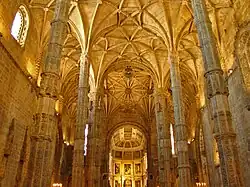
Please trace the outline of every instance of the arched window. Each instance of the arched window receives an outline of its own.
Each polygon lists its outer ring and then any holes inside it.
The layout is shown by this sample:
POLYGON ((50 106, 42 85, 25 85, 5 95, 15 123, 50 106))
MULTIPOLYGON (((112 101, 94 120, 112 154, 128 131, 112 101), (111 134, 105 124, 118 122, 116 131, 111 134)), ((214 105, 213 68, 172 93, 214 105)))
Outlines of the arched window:
POLYGON ((85 138, 84 149, 84 153, 85 157, 87 153, 87 145, 88 137, 87 139, 88 135, 88 124, 86 124, 85 131, 85 138))
POLYGON ((175 155, 175 144, 174 135, 173 124, 170 124, 170 128, 171 142, 171 146, 172 150, 171 148, 172 152, 172 155, 175 155))
POLYGON ((29 26, 29 18, 28 13, 26 9, 23 5, 21 5, 18 10, 16 14, 12 25, 11 32, 12 35, 23 48, 26 39, 29 26))

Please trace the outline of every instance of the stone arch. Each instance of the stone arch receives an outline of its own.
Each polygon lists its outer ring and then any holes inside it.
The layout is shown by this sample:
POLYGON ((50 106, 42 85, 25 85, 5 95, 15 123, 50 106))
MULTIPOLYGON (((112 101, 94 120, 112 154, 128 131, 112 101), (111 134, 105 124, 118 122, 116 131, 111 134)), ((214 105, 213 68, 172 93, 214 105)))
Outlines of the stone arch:
MULTIPOLYGON (((133 185, 138 180, 143 183, 144 178, 137 177, 135 181, 136 174, 132 172, 126 173, 126 164, 135 169, 135 173, 138 165, 139 169, 141 172, 145 172, 147 167, 143 167, 145 163, 147 163, 148 158, 147 154, 149 135, 147 128, 141 123, 136 122, 132 121, 122 121, 124 122, 117 123, 112 126, 107 133, 106 140, 106 155, 108 155, 108 162, 106 166, 111 174, 114 173, 123 176, 125 180, 120 184, 125 184, 127 179, 133 179, 133 185), (146 158, 146 161, 143 159, 146 158), (118 167, 118 173, 117 169, 118 167), (139 162, 139 167, 138 164, 139 162)), ((109 180, 110 183, 114 184, 114 182, 118 181, 119 176, 117 176, 109 180)))
POLYGON ((149 133, 148 131, 143 124, 138 123, 138 122, 131 121, 127 121, 125 122, 121 122, 114 125, 113 126, 107 133, 106 138, 106 145, 108 150, 110 148, 110 144, 111 138, 115 131, 125 125, 127 125, 135 127, 138 129, 140 129, 144 135, 147 141, 149 137, 149 133))

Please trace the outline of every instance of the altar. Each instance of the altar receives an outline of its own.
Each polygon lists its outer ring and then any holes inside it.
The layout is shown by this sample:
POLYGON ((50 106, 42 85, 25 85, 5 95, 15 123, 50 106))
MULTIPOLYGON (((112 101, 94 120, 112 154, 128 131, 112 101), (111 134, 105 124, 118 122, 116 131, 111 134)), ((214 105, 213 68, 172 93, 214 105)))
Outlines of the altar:
POLYGON ((145 187, 147 184, 147 153, 145 149, 145 138, 142 133, 137 129, 128 126, 128 127, 117 130, 114 134, 111 140, 111 151, 109 154, 109 182, 112 187, 145 187))
POLYGON ((112 166, 113 166, 113 173, 110 178, 110 183, 112 187, 145 187, 146 185, 147 177, 146 172, 146 168, 144 163, 144 159, 140 159, 142 160, 126 161, 125 162, 123 161, 113 160, 112 166))

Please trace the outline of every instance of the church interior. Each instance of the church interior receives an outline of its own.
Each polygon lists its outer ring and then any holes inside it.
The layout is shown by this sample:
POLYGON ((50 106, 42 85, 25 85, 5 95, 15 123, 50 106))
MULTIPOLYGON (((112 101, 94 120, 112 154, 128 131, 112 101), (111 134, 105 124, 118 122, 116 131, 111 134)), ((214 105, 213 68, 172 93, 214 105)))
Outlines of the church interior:
POLYGON ((1 0, 0 5, 0 187, 192 187, 250 187, 250 0, 244 0, 18 0, 1 0))

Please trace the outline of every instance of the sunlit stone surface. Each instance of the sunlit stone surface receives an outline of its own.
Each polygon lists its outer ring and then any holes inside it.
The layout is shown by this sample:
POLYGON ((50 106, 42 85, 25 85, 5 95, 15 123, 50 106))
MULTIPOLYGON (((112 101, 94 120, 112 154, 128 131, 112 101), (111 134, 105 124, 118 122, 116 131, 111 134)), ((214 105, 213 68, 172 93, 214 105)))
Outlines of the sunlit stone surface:
POLYGON ((250 0, 182 0, 155 1, 145 0, 98 0, 4 0, 0 5, 0 186, 9 187, 50 187, 54 186, 71 187, 190 187, 198 186, 217 187, 250 187, 250 49, 250 0))

